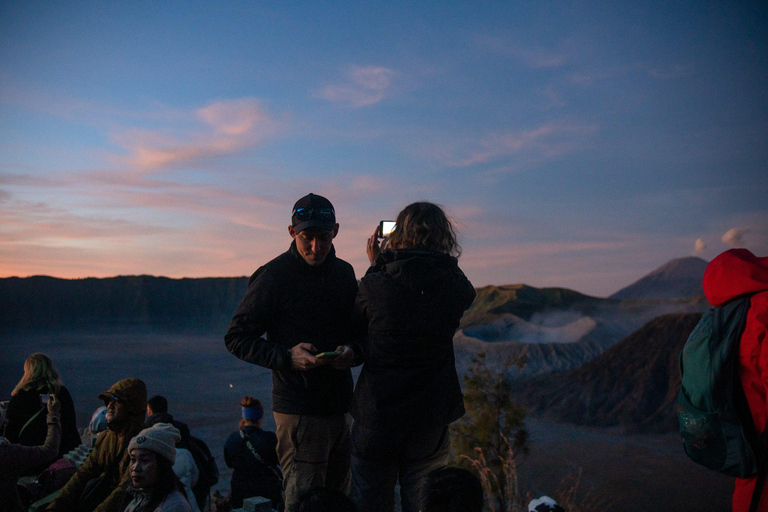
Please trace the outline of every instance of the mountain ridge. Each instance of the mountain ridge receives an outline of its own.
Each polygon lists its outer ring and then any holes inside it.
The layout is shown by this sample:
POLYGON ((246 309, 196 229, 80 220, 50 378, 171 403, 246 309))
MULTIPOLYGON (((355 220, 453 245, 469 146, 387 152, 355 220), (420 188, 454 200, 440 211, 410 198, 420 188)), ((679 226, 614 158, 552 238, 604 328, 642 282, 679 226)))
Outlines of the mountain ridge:
POLYGON ((679 355, 686 340, 701 317, 700 313, 667 314, 655 318, 600 355, 576 369, 561 373, 535 377, 517 383, 516 396, 532 413, 554 421, 601 427, 618 426, 633 430, 665 432, 677 430, 676 401, 680 386, 679 355))
POLYGON ((0 278, 0 331, 12 331, 26 329, 94 329, 113 328, 219 330, 224 330, 247 288, 248 277, 222 278, 171 278, 141 275, 106 278, 63 279, 46 276, 0 278))

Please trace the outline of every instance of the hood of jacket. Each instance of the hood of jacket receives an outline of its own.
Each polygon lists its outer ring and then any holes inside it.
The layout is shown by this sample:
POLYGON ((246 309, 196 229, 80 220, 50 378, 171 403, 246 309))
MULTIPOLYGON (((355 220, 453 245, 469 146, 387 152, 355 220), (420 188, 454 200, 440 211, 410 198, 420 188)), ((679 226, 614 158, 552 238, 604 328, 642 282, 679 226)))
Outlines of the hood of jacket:
POLYGON ((112 385, 108 391, 97 396, 101 400, 105 400, 114 395, 125 401, 128 415, 128 420, 126 426, 118 429, 119 430, 126 428, 130 431, 135 431, 143 426, 146 413, 147 399, 147 395, 145 383, 139 379, 135 378, 126 378, 112 385))
POLYGON ((458 260, 450 255, 431 251, 412 249, 400 249, 398 250, 384 250, 379 257, 379 268, 383 267, 388 277, 398 283, 418 291, 428 293, 439 287, 444 281, 448 275, 458 270, 458 260))
POLYGON ((719 306, 741 295, 755 293, 768 290, 768 257, 757 257, 748 250, 744 249, 731 249, 720 254, 709 263, 705 271, 703 282, 703 288, 710 305, 719 306))

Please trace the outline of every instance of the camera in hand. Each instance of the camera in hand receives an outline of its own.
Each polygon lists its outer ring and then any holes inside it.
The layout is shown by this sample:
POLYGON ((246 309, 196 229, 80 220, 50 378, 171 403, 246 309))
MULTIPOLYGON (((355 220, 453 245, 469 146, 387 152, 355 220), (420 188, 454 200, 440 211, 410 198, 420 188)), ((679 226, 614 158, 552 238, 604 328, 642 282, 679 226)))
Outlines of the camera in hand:
POLYGON ((50 395, 46 394, 40 394, 40 400, 41 404, 45 405, 46 404, 50 401, 50 395))

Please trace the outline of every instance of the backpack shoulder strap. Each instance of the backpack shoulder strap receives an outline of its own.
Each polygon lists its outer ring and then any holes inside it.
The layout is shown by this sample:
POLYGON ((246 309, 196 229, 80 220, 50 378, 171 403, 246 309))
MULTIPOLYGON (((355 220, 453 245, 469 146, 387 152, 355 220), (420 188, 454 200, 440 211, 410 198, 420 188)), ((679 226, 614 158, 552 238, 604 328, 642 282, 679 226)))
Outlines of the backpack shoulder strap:
POLYGON ((25 429, 41 414, 43 410, 48 409, 46 408, 48 407, 44 406, 42 408, 37 411, 34 415, 29 418, 27 422, 23 425, 19 431, 18 437, 20 438, 25 429))
POLYGON ((263 459, 257 452, 250 441, 249 437, 241 430, 239 430, 240 437, 245 441, 248 448, 260 464, 267 468, 271 472, 281 481, 283 480, 282 472, 277 467, 268 465, 263 459))
POLYGON ((266 466, 267 465, 261 456, 257 452, 250 441, 249 437, 245 435, 243 431, 239 429, 240 437, 245 441, 247 446, 249 450, 254 456, 258 462, 266 466))

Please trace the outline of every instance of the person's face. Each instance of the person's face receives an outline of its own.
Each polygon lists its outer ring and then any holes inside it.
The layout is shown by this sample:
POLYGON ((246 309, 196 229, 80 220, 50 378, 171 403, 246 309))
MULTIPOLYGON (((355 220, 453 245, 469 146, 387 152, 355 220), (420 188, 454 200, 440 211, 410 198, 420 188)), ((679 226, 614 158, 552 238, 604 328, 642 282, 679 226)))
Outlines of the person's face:
POLYGON ((107 407, 107 411, 105 417, 108 423, 121 423, 127 420, 128 416, 127 406, 123 400, 114 397, 109 400, 105 400, 105 404, 107 407))
POLYGON ((335 224, 332 231, 326 231, 319 228, 309 228, 296 233, 294 227, 289 225, 289 232, 296 243, 297 250, 307 264, 314 266, 318 266, 322 264, 331 250, 333 240, 338 233, 339 225, 335 224))
POLYGON ((132 483, 135 488, 145 489, 150 488, 157 483, 158 475, 157 454, 149 450, 136 448, 130 452, 130 474, 132 483))

